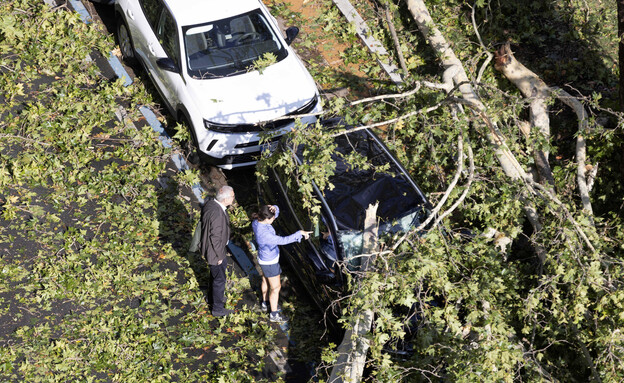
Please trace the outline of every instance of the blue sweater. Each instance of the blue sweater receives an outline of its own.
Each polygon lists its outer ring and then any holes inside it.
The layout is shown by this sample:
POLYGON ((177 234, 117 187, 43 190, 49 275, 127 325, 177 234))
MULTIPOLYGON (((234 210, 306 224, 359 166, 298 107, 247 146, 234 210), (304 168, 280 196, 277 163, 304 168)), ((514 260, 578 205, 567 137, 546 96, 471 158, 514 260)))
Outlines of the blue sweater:
MULTIPOLYGON (((303 236, 299 231, 286 237, 276 235, 274 228, 269 224, 260 223, 257 219, 252 222, 252 227, 258 247, 258 263, 262 265, 269 265, 279 263, 279 250, 278 245, 284 245, 300 241, 303 236)), ((275 204, 274 207, 276 208, 275 215, 276 219, 279 215, 279 209, 275 204)))

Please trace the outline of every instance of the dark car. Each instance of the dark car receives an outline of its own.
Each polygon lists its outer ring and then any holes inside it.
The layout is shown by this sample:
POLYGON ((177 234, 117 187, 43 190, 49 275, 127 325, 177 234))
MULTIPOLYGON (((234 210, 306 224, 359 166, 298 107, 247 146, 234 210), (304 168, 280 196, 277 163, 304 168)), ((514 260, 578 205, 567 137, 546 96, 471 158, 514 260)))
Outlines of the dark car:
MULTIPOLYGON (((335 136, 336 148, 331 158, 336 164, 335 174, 328 179, 335 188, 322 190, 314 186, 315 196, 321 203, 321 217, 313 217, 303 205, 296 174, 287 174, 282 167, 273 167, 267 170, 267 179, 259 182, 260 203, 277 204, 280 208, 280 216, 273 224, 278 235, 286 235, 302 229, 314 231, 310 239, 282 247, 282 259, 286 259, 312 297, 323 311, 342 290, 343 276, 337 266, 338 261, 352 269, 357 268, 360 264, 362 251, 365 211, 369 205, 379 201, 377 212, 380 238, 390 236, 415 228, 428 216, 430 205, 423 193, 395 157, 377 136, 369 128, 335 136), (356 152, 372 166, 365 170, 354 167, 346 162, 345 157, 356 152)), ((296 148, 282 140, 272 155, 289 152, 298 164, 302 163, 303 144, 296 148)), ((325 127, 340 126, 341 120, 334 119, 324 122, 325 127)))

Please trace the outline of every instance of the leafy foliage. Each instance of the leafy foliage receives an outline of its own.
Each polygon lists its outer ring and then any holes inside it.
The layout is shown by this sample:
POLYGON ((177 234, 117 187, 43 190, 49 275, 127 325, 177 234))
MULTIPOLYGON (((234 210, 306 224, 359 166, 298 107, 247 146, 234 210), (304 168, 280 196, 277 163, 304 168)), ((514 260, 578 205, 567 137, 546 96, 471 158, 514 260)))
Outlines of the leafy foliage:
MULTIPOLYGON (((456 118, 446 105, 383 126, 379 131, 435 203, 456 171, 458 136, 466 132, 476 161, 475 180, 459 210, 425 235, 410 235, 393 253, 379 256, 371 272, 349 278, 349 298, 343 305, 345 324, 358 309, 373 309, 376 313, 368 359, 369 381, 564 381, 622 381, 623 275, 621 256, 623 248, 621 155, 621 116, 610 111, 614 98, 614 10, 599 2, 475 2, 475 17, 488 51, 507 39, 515 43, 518 55, 551 84, 569 84, 578 89, 592 115, 592 130, 587 134, 589 159, 600 168, 592 196, 596 214, 591 221, 580 208, 575 183, 574 143, 576 123, 562 105, 553 104, 553 140, 548 143, 525 138, 517 132, 518 121, 526 118, 526 102, 488 65, 476 89, 524 168, 532 166, 531 145, 549 147, 560 205, 538 197, 530 198, 542 217, 543 229, 534 233, 525 220, 520 199, 523 186, 504 177, 478 119, 467 113, 456 118), (491 227, 514 241, 504 252, 484 233, 491 227), (595 249, 590 250, 569 217, 577 221, 595 249), (541 244, 546 250, 546 262, 540 262, 533 249, 541 244)), ((201 287, 207 283, 205 264, 186 250, 196 214, 177 186, 197 181, 194 170, 168 178, 171 186, 161 190, 156 180, 165 176, 168 150, 159 145, 151 128, 115 122, 114 113, 119 102, 130 104, 131 120, 139 120, 133 106, 150 104, 148 93, 139 83, 127 88, 103 78, 87 56, 95 49, 103 53, 111 50, 112 41, 68 12, 54 11, 34 1, 14 0, 0 3, 0 125, 0 246, 2 250, 0 296, 0 381, 257 381, 277 332, 251 310, 218 321, 208 315, 201 287)), ((312 51, 325 36, 344 46, 341 67, 328 66, 312 54, 308 62, 315 79, 327 89, 349 87, 347 98, 327 98, 328 115, 343 115, 349 124, 367 124, 396 118, 425 106, 439 105, 446 96, 437 90, 422 90, 410 97, 351 105, 350 98, 402 91, 384 79, 378 65, 358 42, 352 25, 347 25, 330 2, 318 2, 317 30, 297 46, 312 51)), ((464 1, 428 1, 433 17, 475 79, 484 57, 470 20, 472 10, 464 1)), ((390 3, 408 69, 408 84, 440 78, 436 57, 417 32, 403 3, 390 3)), ((311 180, 322 186, 332 171, 326 160, 332 149, 325 133, 317 127, 293 131, 291 142, 308 144, 305 164, 296 182, 308 193, 311 180)), ((356 2, 378 38, 393 47, 377 3, 356 2)), ((232 307, 249 287, 249 281, 231 275, 228 306, 232 307)), ((318 379, 335 359, 334 344, 323 351, 318 379)), ((283 3, 271 2, 272 8, 292 20, 301 17, 283 3)), ((235 210, 232 221, 240 231, 249 226, 243 211, 235 210)), ((467 188, 465 173, 449 197, 452 203, 467 188)), ((305 359, 308 342, 297 352, 305 359)))
POLYGON ((262 75, 264 70, 269 66, 275 63, 277 59, 276 55, 270 52, 267 52, 253 62, 253 65, 249 69, 256 70, 262 75))
MULTIPOLYGON (((161 382, 178 381, 243 382, 284 380, 280 374, 267 374, 266 361, 276 346, 277 331, 262 314, 249 309, 220 320, 208 314, 205 293, 209 273, 204 262, 187 250, 198 212, 181 190, 199 179, 196 169, 172 175, 167 166, 172 151, 163 147, 151 127, 127 122, 143 120, 136 105, 152 105, 148 91, 139 83, 124 88, 122 81, 108 81, 88 56, 108 53, 113 49, 112 37, 103 35, 96 24, 86 24, 63 7, 53 10, 40 1, 14 0, 0 3, 0 127, 0 291, 0 382, 161 382), (127 105, 128 118, 120 123, 114 116, 120 104, 127 105)), ((227 305, 232 308, 251 288, 248 280, 230 273, 227 305)), ((286 305, 287 315, 294 310, 286 305)))
MULTIPOLYGON (((457 169, 457 136, 467 131, 475 161, 475 178, 462 205, 444 223, 444 229, 433 229, 423 236, 411 235, 392 254, 379 255, 372 271, 349 279, 348 300, 343 301, 343 323, 348 324, 353 314, 366 308, 376 313, 367 362, 370 381, 586 381, 591 380, 620 381, 624 376, 621 365, 622 297, 622 186, 620 159, 622 116, 611 111, 615 98, 615 7, 597 2, 487 2, 427 1, 429 11, 474 80, 482 67, 484 48, 492 52, 502 41, 512 40, 518 58, 552 85, 568 85, 592 113, 592 129, 587 135, 589 161, 601 166, 591 198, 596 211, 591 219, 581 209, 576 184, 575 143, 577 120, 558 101, 551 104, 553 139, 547 143, 534 134, 526 138, 517 131, 520 121, 527 118, 526 104, 517 91, 490 66, 484 68, 481 82, 473 84, 517 159, 526 170, 533 166, 532 150, 536 147, 549 149, 560 205, 538 195, 529 198, 542 219, 542 229, 534 232, 524 215, 523 184, 509 180, 501 170, 480 120, 469 114, 457 116, 443 105, 428 113, 416 114, 382 126, 380 132, 435 204, 457 169), (501 251, 496 239, 485 236, 490 227, 513 241, 512 246, 501 251), (478 44, 471 18, 473 7, 477 26, 486 46, 478 44), (545 248, 545 263, 536 256, 536 247, 545 248), (395 350, 408 348, 411 352, 395 358, 395 350)), ((404 3, 358 1, 356 7, 367 21, 373 35, 380 37, 391 50, 396 48, 387 29, 382 7, 390 7, 408 68, 407 85, 426 80, 437 82, 441 73, 432 50, 424 44, 404 3)), ((442 102, 445 95, 436 90, 421 90, 413 96, 351 105, 346 98, 331 98, 327 103, 328 114, 341 115, 354 125, 384 122, 442 102)), ((379 81, 378 73, 367 72, 366 65, 358 66, 370 81, 349 82, 350 74, 311 62, 315 78, 330 88, 348 86, 353 97, 375 81, 375 94, 391 94, 400 92, 392 83, 379 81)), ((333 149, 314 144, 323 141, 322 132, 314 132, 314 139, 306 138, 307 132, 292 132, 313 149, 303 163, 321 173, 312 175, 324 180, 332 170, 323 170, 325 156, 333 149)), ((333 7, 318 12, 318 25, 328 25, 321 33, 333 33, 335 41, 357 45, 352 27, 340 23, 333 7)), ((345 50, 345 63, 371 62, 366 53, 355 47, 345 50)), ((323 356, 324 368, 330 368, 337 354, 327 348, 323 356)), ((447 207, 467 188, 460 183, 451 193, 447 207)))

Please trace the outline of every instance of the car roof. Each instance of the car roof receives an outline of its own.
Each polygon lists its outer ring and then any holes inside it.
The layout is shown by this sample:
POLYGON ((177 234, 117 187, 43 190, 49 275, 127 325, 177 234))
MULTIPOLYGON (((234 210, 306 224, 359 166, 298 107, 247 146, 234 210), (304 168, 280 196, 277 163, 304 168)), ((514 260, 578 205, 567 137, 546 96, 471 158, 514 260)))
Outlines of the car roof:
POLYGON ((408 213, 419 209, 426 204, 426 199, 420 190, 403 168, 393 161, 394 157, 369 128, 336 136, 334 141, 338 145, 331 159, 336 162, 335 174, 328 178, 334 187, 324 191, 326 200, 340 229, 347 230, 362 230, 364 226, 365 210, 371 204, 378 202, 377 215, 385 222, 389 222, 408 213), (358 169, 345 160, 347 155, 356 152, 363 157, 373 166, 366 170, 358 169), (380 170, 385 166, 389 166, 388 170, 380 170), (336 155, 339 151, 343 156, 336 155))
MULTIPOLYGON (((378 137, 370 130, 366 128, 359 130, 336 135, 333 139, 337 146, 330 158, 337 164, 333 175, 328 178, 333 185, 333 189, 326 188, 319 197, 325 201, 333 216, 339 230, 352 230, 359 231, 363 229, 364 223, 365 211, 369 204, 379 203, 377 213, 384 223, 421 209, 429 204, 425 196, 410 176, 378 137), (366 170, 355 167, 346 160, 346 156, 356 152, 366 160, 372 167, 366 170), (384 165, 390 167, 382 171, 384 165)), ((330 119, 320 122, 324 127, 330 129, 346 128, 343 119, 330 119)), ((293 153, 297 158, 299 163, 303 162, 302 153, 305 145, 300 145, 293 153)))
POLYGON ((222 19, 251 11, 260 8, 260 4, 259 0, 236 0, 232 1, 214 0, 165 0, 165 2, 173 14, 179 26, 193 25, 222 19))

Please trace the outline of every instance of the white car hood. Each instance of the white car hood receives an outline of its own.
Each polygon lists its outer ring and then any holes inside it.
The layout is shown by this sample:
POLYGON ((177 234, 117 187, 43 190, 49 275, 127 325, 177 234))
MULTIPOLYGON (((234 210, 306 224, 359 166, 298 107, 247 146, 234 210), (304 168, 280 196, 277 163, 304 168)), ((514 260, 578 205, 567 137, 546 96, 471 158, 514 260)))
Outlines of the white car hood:
POLYGON ((264 70, 262 74, 257 71, 250 72, 223 78, 202 80, 190 79, 187 85, 190 93, 204 118, 212 122, 226 124, 256 123, 271 120, 292 112, 309 102, 318 92, 314 81, 291 51, 288 56, 280 62, 274 64, 264 70))

